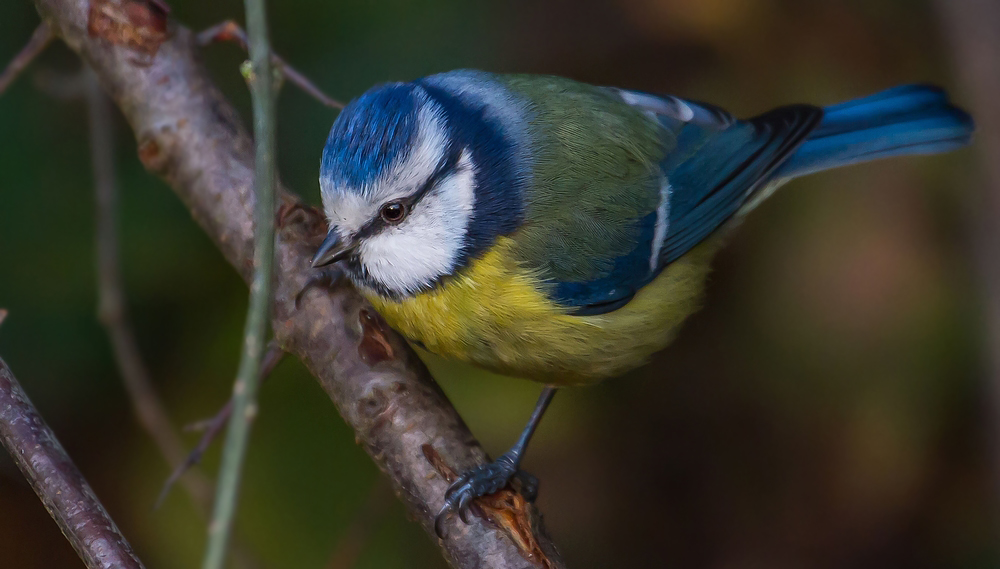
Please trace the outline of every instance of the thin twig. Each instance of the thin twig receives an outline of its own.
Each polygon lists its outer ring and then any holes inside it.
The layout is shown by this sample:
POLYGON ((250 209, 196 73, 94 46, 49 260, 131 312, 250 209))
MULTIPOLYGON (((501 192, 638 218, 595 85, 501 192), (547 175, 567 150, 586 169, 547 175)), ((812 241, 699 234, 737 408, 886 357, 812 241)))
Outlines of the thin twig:
POLYGON ((252 97, 255 150, 254 207, 254 272, 240 364, 233 390, 233 410, 229 423, 218 480, 216 500, 203 565, 203 569, 219 569, 223 567, 235 512, 251 423, 257 408, 256 398, 261 366, 271 312, 271 295, 275 232, 276 138, 275 118, 276 108, 265 0, 244 0, 249 37, 249 49, 252 75, 248 79, 252 97))
POLYGON ((48 23, 43 21, 35 30, 27 43, 22 49, 8 64, 0 76, 0 95, 4 92, 30 63, 47 47, 54 37, 53 33, 48 23))
MULTIPOLYGON (((282 74, 287 80, 324 105, 332 108, 343 109, 345 105, 327 95, 309 79, 272 51, 271 62, 282 74)), ((246 33, 234 20, 226 20, 197 34, 198 43, 203 46, 219 41, 230 41, 238 44, 245 52, 248 48, 248 42, 246 33)))
POLYGON ((86 566, 92 569, 143 569, 142 564, 105 510, 89 485, 30 401, 4 361, 0 358, 0 439, 49 512, 86 566))
MULTIPOLYGON (((46 75, 45 84, 50 95, 55 92, 69 98, 76 91, 86 97, 90 127, 90 146, 96 198, 96 238, 99 305, 98 318, 107 331, 116 362, 138 423, 153 440, 169 467, 178 474, 174 482, 180 481, 201 516, 206 520, 211 512, 213 493, 212 483, 202 472, 184 467, 187 456, 184 445, 154 387, 151 377, 142 357, 129 320, 120 270, 118 238, 118 192, 115 168, 113 132, 111 121, 111 102, 100 88, 92 71, 87 69, 72 76, 46 75)), ((237 567, 244 569, 258 566, 242 544, 235 544, 234 549, 234 562, 237 567)), ((156 506, 166 497, 161 493, 156 506)))
MULTIPOLYGON (((175 483, 191 468, 200 463, 204 454, 224 428, 231 415, 233 400, 231 397, 217 413, 214 417, 196 423, 197 428, 191 425, 185 427, 185 431, 202 430, 202 435, 194 449, 189 452, 183 462, 177 464, 165 483, 158 498, 154 509, 158 508, 162 503, 175 483)), ((276 342, 272 341, 268 345, 261 368, 260 377, 261 382, 268 378, 273 370, 282 359, 285 353, 276 342)))
POLYGON ((391 488, 386 479, 380 476, 372 486, 366 498, 349 527, 340 536, 327 564, 326 569, 352 569, 357 563, 372 535, 383 520, 395 501, 391 488))
MULTIPOLYGON (((185 461, 186 451, 154 386, 147 368, 138 349, 128 316, 120 271, 118 237, 118 194, 115 165, 111 102, 100 88, 93 73, 87 70, 85 83, 90 133, 90 148, 96 195, 96 243, 99 304, 97 317, 107 331, 118 368, 139 424, 153 440, 170 467, 176 468, 185 461)), ((213 491, 210 481, 196 470, 184 478, 182 483, 200 510, 206 514, 211 506, 213 491)))

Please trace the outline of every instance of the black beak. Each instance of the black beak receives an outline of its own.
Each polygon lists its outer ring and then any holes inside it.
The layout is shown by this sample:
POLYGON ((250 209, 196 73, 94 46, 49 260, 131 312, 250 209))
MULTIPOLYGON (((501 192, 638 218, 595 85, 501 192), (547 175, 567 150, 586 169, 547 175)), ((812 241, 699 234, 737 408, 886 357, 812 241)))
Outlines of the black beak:
POLYGON ((355 247, 353 243, 346 243, 342 241, 336 230, 331 230, 327 235, 314 256, 311 262, 313 268, 325 266, 341 260, 347 257, 355 247))

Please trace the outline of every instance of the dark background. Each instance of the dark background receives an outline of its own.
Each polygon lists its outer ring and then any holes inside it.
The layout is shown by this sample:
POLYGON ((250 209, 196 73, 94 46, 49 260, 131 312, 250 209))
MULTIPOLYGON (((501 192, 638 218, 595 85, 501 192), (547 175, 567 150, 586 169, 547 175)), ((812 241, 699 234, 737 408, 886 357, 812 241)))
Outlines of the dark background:
MULTIPOLYGON (((542 479, 540 503, 547 524, 571 567, 784 568, 983 568, 1000 566, 997 474, 991 468, 982 307, 973 262, 970 222, 979 180, 974 151, 884 162, 797 180, 751 216, 715 264, 706 308, 687 323, 679 341, 629 377, 559 394, 541 427, 525 466, 542 479)), ((935 6, 920 0, 655 0, 515 2, 271 1, 271 29, 276 49, 333 96, 347 101, 378 81, 406 79, 459 67, 557 74, 595 83, 670 93, 717 103, 744 117, 793 101, 829 104, 909 81, 946 85, 966 103, 935 6)), ((0 305, 11 313, 0 329, 0 351, 150 569, 198 566, 205 526, 180 488, 155 513, 151 506, 169 470, 131 414, 103 329, 96 322, 93 196, 84 106, 51 99, 32 84, 37 70, 73 71, 78 64, 63 46, 54 46, 0 100, 0 305)), ((264 568, 324 568, 347 529, 364 511, 378 521, 360 546, 359 569, 444 567, 436 548, 393 500, 384 508, 368 497, 381 476, 301 364, 289 357, 264 386, 249 454, 238 522, 239 539, 264 568)), ((167 187, 141 168, 130 132, 119 118, 116 128, 122 196, 123 268, 137 337, 164 400, 178 425, 210 416, 228 395, 238 356, 247 290, 167 187)), ((502 453, 521 429, 540 387, 523 381, 497 378, 463 366, 430 361, 447 393, 489 451, 502 453)), ((56 569, 81 565, 5 454, 0 457, 0 567, 56 569)), ((335 113, 288 87, 281 96, 279 148, 282 178, 308 201, 317 204, 319 154, 335 113)), ((15 54, 39 21, 28 1, 0 2, 0 62, 15 54)), ((234 45, 219 45, 204 53, 219 82, 248 118, 249 97, 237 70, 244 57, 234 45)), ((175 18, 197 30, 243 13, 240 1, 170 0, 175 18)), ((217 447, 205 459, 214 476, 217 447)))

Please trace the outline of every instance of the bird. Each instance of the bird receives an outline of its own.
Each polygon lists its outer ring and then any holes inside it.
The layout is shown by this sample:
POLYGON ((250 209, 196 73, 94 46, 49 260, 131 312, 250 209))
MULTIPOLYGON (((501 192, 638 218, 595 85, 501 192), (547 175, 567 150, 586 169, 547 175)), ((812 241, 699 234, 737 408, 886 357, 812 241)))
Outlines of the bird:
POLYGON ((312 267, 337 267, 393 328, 421 349, 501 374, 539 381, 545 386, 527 424, 514 446, 493 462, 461 474, 446 490, 434 527, 440 537, 450 511, 467 523, 471 500, 496 492, 518 477, 532 500, 538 483, 519 468, 526 448, 557 388, 589 384, 639 368, 674 339, 684 320, 701 306, 711 260, 736 225, 790 179, 825 170, 894 156, 938 154, 970 144, 975 126, 970 115, 952 104, 944 90, 926 84, 904 85, 833 106, 789 105, 743 120, 714 105, 673 96, 589 84, 562 77, 455 70, 414 80, 377 85, 349 103, 334 121, 322 153, 319 184, 329 231, 312 259, 312 267))

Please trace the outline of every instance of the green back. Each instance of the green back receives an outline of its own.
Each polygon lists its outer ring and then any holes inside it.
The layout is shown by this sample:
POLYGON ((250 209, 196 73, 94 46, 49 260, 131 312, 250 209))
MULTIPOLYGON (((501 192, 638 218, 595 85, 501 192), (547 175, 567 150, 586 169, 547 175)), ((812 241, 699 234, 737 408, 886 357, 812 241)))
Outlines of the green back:
POLYGON ((610 273, 615 259, 631 252, 636 246, 640 230, 639 221, 655 211, 660 201, 660 171, 657 165, 675 142, 669 132, 641 111, 627 104, 613 91, 557 77, 523 75, 499 76, 506 87, 527 102, 533 150, 533 182, 525 191, 525 223, 514 235, 518 261, 530 268, 540 271, 542 277, 556 281, 583 282, 605 277, 610 273))

